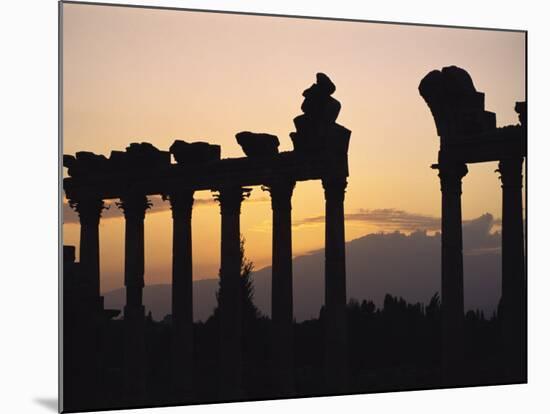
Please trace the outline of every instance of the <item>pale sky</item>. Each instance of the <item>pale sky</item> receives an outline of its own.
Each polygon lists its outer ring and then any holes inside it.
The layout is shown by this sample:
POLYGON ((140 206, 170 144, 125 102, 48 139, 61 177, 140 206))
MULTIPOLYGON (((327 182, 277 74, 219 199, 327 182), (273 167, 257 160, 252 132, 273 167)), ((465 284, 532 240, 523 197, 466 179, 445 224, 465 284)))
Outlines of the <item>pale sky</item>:
MULTIPOLYGON (((325 72, 337 86, 334 96, 343 105, 337 122, 352 130, 349 154, 350 173, 345 209, 348 214, 377 209, 396 209, 423 216, 440 217, 440 196, 437 172, 428 167, 437 160, 438 139, 431 113, 418 93, 418 83, 429 71, 453 64, 469 71, 478 90, 486 93, 486 109, 497 113, 498 126, 518 123, 514 103, 525 99, 525 34, 516 32, 473 30, 194 12, 63 4, 63 152, 90 151, 108 156, 112 149, 123 150, 130 142, 147 141, 165 151, 175 139, 208 141, 222 146, 222 157, 244 156, 234 137, 241 130, 277 134, 283 151, 293 149, 288 133, 294 131, 293 118, 301 113, 302 91, 314 83, 316 72, 325 72)), ((193 244, 194 278, 216 278, 219 266, 220 210, 215 203, 199 202, 193 212, 193 244)), ((304 220, 325 213, 321 182, 298 183, 293 196, 293 238, 294 256, 324 246, 324 228, 322 223, 299 224, 304 220)), ((247 241, 247 256, 260 268, 271 263, 271 211, 267 193, 255 187, 250 200, 243 203, 240 228, 247 241)), ((472 165, 463 181, 463 217, 470 220, 487 212, 501 218, 501 191, 495 163, 472 165)), ((146 284, 170 282, 171 267, 171 215, 167 209, 146 216, 146 284)), ((120 217, 104 219, 100 226, 102 291, 122 287, 124 223, 120 217)), ((395 231, 381 222, 347 220, 346 239, 351 240, 374 231, 395 231)), ((64 244, 78 245, 79 225, 67 222, 64 226, 64 244)), ((210 192, 198 192, 195 198, 210 199, 210 192)))

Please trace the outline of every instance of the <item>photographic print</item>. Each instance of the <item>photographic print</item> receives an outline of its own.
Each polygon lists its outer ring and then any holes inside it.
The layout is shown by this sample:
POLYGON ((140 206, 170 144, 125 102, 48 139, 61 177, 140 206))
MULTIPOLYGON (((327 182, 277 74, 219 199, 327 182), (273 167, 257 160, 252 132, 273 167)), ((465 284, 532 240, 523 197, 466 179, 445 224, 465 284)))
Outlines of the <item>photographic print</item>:
POLYGON ((62 219, 60 407, 65 412, 277 399, 521 383, 527 382, 527 290, 525 230, 527 127, 525 31, 190 10, 61 2, 60 71, 62 174, 62 219))

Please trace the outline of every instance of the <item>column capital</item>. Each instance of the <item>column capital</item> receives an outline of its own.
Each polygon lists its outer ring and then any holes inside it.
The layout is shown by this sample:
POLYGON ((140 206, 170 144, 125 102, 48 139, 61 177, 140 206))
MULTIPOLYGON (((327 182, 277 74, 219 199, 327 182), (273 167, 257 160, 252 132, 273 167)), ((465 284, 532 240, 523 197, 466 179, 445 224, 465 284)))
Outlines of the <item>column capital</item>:
POLYGON ((345 195, 345 190, 347 186, 347 181, 345 177, 337 177, 333 178, 322 178, 322 184, 324 189, 325 201, 339 201, 343 202, 345 195))
POLYGON ((440 179, 441 187, 441 191, 446 191, 457 192, 461 195, 461 182, 463 177, 468 173, 468 169, 466 163, 456 162, 440 162, 442 163, 432 165, 431 168, 439 171, 438 175, 440 179))
POLYGON ((293 192, 296 182, 293 180, 277 180, 261 187, 263 191, 269 192, 271 196, 271 204, 273 210, 284 208, 291 209, 291 200, 293 192))
POLYGON ((119 207, 123 212, 126 219, 144 219, 146 210, 150 208, 152 204, 146 195, 140 194, 128 194, 121 197, 119 202, 116 203, 117 207, 119 207))
POLYGON ((179 190, 168 193, 162 196, 163 200, 169 200, 172 212, 172 218, 175 219, 181 217, 191 217, 192 209, 194 201, 194 190, 190 189, 185 189, 183 190, 179 190))
POLYGON ((240 214, 240 210, 242 201, 250 196, 252 189, 239 186, 223 186, 214 191, 214 196, 215 200, 219 202, 221 208, 220 211, 222 215, 231 214, 240 214))
POLYGON ((499 178, 502 183, 501 188, 509 187, 522 188, 522 184, 523 178, 522 171, 523 157, 516 157, 518 158, 513 158, 501 160, 498 165, 498 169, 495 171, 500 174, 499 178))
POLYGON ((89 197, 91 198, 73 198, 69 199, 69 206, 78 213, 80 220, 81 224, 98 224, 100 219, 102 210, 107 208, 101 198, 89 197))

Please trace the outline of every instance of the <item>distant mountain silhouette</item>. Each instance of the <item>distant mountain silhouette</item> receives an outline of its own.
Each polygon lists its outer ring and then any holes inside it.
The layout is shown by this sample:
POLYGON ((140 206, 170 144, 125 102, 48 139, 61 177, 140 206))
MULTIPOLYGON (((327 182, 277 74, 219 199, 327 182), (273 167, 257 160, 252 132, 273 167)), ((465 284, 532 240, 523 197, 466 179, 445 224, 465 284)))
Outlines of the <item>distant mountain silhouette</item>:
MULTIPOLYGON (((377 306, 382 306, 385 293, 403 297, 406 301, 427 303, 434 293, 440 290, 440 234, 431 235, 418 231, 408 235, 399 232, 370 234, 346 243, 348 298, 373 300, 377 306)), ((481 309, 488 317, 495 311, 500 297, 501 274, 500 233, 490 233, 495 221, 492 215, 486 214, 478 218, 464 223, 465 309, 481 309)), ((297 321, 318 317, 324 296, 324 249, 294 258, 294 314, 297 321)), ((216 303, 215 293, 218 287, 218 279, 206 279, 194 281, 194 319, 205 321, 212 312, 216 303)), ((171 284, 150 285, 144 288, 144 303, 147 310, 151 310, 154 320, 160 320, 171 311, 171 284)), ((255 303, 263 313, 270 315, 271 299, 271 266, 253 272, 255 303)), ((122 309, 125 301, 124 288, 104 294, 106 308, 122 309)))
MULTIPOLYGON (((218 279, 203 279, 194 281, 193 286, 194 308, 194 319, 204 321, 211 315, 216 304, 216 300, 215 293, 218 287, 219 283, 218 279)), ((143 302, 147 312, 151 310, 154 320, 162 320, 166 315, 171 313, 171 284, 145 285, 143 293, 143 302)), ((125 288, 120 288, 104 294, 105 308, 123 309, 125 302, 125 288)))

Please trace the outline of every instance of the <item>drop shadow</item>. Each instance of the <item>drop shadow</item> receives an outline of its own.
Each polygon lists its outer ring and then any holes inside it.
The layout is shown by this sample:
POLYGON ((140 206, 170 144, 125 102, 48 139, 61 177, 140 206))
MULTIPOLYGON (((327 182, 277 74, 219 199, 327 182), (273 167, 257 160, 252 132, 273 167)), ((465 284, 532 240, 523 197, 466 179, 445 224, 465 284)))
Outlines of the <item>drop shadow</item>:
POLYGON ((49 410, 54 412, 58 412, 58 399, 56 398, 36 398, 35 397, 34 402, 48 409, 49 410))

